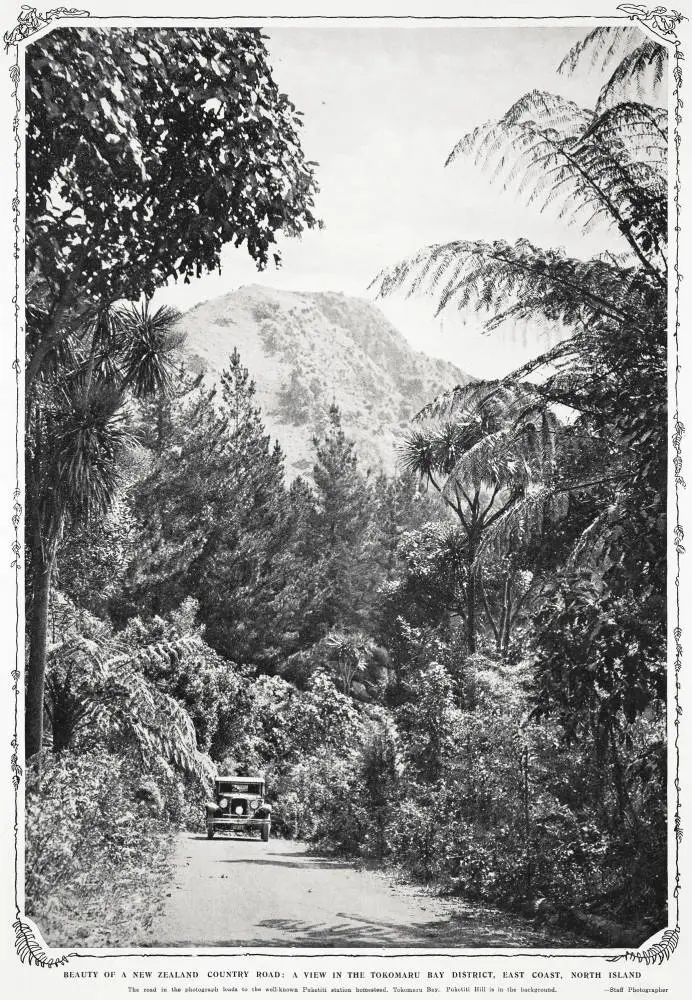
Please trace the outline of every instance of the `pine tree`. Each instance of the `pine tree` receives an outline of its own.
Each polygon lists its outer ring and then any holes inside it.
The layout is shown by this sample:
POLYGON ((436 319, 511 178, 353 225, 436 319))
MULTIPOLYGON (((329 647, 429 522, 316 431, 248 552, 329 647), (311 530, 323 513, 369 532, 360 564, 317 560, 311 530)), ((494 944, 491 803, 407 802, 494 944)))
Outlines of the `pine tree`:
POLYGON ((282 556, 291 536, 291 517, 284 485, 283 455, 278 444, 272 446, 255 403, 256 387, 235 349, 220 380, 220 398, 216 390, 201 390, 184 400, 173 420, 174 431, 163 453, 133 492, 132 505, 139 527, 139 553, 130 566, 119 615, 121 619, 141 608, 160 615, 179 605, 188 595, 197 598, 208 643, 225 657, 239 663, 254 663, 265 669, 273 670, 283 645, 283 634, 294 629, 288 592, 292 573, 282 556))
POLYGON ((359 469, 354 443, 348 440, 343 430, 339 408, 333 404, 329 411, 329 425, 323 438, 315 439, 316 461, 313 471, 316 501, 311 527, 311 544, 314 556, 314 571, 317 579, 316 602, 311 615, 311 638, 315 641, 332 629, 367 628, 371 595, 378 581, 372 541, 374 506, 369 484, 359 469))

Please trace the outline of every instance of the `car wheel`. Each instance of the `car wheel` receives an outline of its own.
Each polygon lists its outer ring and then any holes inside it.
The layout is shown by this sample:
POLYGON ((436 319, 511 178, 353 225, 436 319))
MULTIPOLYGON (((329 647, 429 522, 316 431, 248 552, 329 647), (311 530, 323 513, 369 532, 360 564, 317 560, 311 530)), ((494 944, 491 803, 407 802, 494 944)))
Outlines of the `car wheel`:
POLYGON ((269 841, 270 831, 270 824, 262 825, 261 834, 262 841, 267 842, 269 841))
POLYGON ((213 839, 215 831, 211 828, 207 828, 207 836, 209 840, 213 839))

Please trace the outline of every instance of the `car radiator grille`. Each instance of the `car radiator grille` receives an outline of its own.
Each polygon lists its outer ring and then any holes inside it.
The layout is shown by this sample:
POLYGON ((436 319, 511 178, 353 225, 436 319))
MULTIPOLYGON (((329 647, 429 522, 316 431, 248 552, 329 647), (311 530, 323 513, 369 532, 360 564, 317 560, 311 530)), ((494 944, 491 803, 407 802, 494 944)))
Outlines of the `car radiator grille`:
POLYGON ((232 799, 230 805, 230 811, 231 815, 241 815, 237 811, 237 807, 242 807, 242 815, 247 815, 248 811, 247 801, 240 799, 232 799))

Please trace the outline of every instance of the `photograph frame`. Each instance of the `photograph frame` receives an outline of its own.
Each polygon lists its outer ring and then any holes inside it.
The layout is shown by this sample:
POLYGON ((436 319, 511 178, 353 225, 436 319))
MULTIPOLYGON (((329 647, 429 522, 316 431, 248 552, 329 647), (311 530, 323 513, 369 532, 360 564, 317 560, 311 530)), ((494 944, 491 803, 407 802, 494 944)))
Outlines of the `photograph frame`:
POLYGON ((681 169, 683 142, 683 13, 637 4, 623 4, 601 14, 564 15, 507 14, 475 16, 448 14, 257 14, 245 17, 168 15, 96 14, 77 8, 59 8, 42 12, 26 5, 17 15, 17 25, 9 26, 3 36, 12 89, 9 108, 14 163, 9 174, 12 212, 9 231, 13 273, 4 293, 13 333, 10 388, 13 413, 11 451, 5 461, 5 492, 10 491, 10 572, 2 587, 10 596, 14 614, 13 661, 9 674, 10 726, 10 800, 13 820, 13 924, 16 958, 23 967, 35 969, 32 979, 43 969, 70 969, 116 967, 131 959, 192 959, 196 962, 252 956, 265 961, 296 963, 302 968, 312 959, 367 959, 404 966, 409 959, 499 960, 504 964, 527 958, 535 963, 566 958, 586 969, 606 963, 613 968, 663 967, 674 958, 682 934, 680 901, 683 888, 682 836, 684 735, 681 731, 685 589, 684 544, 685 481, 683 473, 685 349, 681 343, 683 283, 681 246, 684 229, 681 169), (635 23, 668 47, 671 55, 673 141, 670 146, 672 265, 669 314, 669 439, 672 449, 669 461, 669 657, 668 661, 669 721, 669 923, 639 948, 595 948, 545 952, 524 949, 362 950, 249 949, 211 950, 205 948, 148 950, 48 948, 23 908, 22 880, 24 767, 23 762, 23 630, 22 595, 24 487, 23 474, 23 281, 22 266, 24 177, 23 172, 23 55, 26 44, 57 26, 162 23, 167 27, 191 25, 268 26, 285 21, 383 20, 387 18, 487 22, 491 20, 622 25, 635 23))

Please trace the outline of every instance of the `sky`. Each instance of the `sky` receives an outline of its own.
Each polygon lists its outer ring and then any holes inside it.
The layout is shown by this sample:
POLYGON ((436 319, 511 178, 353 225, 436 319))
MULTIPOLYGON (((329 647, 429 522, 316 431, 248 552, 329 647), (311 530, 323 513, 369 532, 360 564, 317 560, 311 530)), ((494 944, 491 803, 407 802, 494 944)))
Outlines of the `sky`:
MULTIPOLYGON (((375 299, 367 287, 381 269, 431 243, 457 239, 528 239, 542 247, 561 246, 580 258, 608 249, 621 250, 617 235, 604 229, 585 236, 562 220, 523 205, 472 162, 458 159, 447 169, 443 163, 459 138, 483 122, 500 118, 519 97, 534 89, 553 91, 592 108, 601 82, 598 74, 583 72, 572 78, 557 75, 557 66, 570 47, 585 33, 583 28, 521 26, 484 27, 403 21, 393 24, 278 25, 265 29, 275 80, 303 114, 302 144, 307 158, 318 162, 317 177, 320 188, 315 210, 325 229, 280 241, 282 267, 259 273, 245 251, 230 247, 224 250, 221 273, 165 288, 156 298, 183 309, 251 283, 304 291, 330 290, 375 299)), ((477 377, 501 376, 546 346, 532 327, 484 335, 478 317, 450 312, 435 320, 431 298, 405 299, 402 294, 376 303, 415 348, 451 361, 477 377)))

